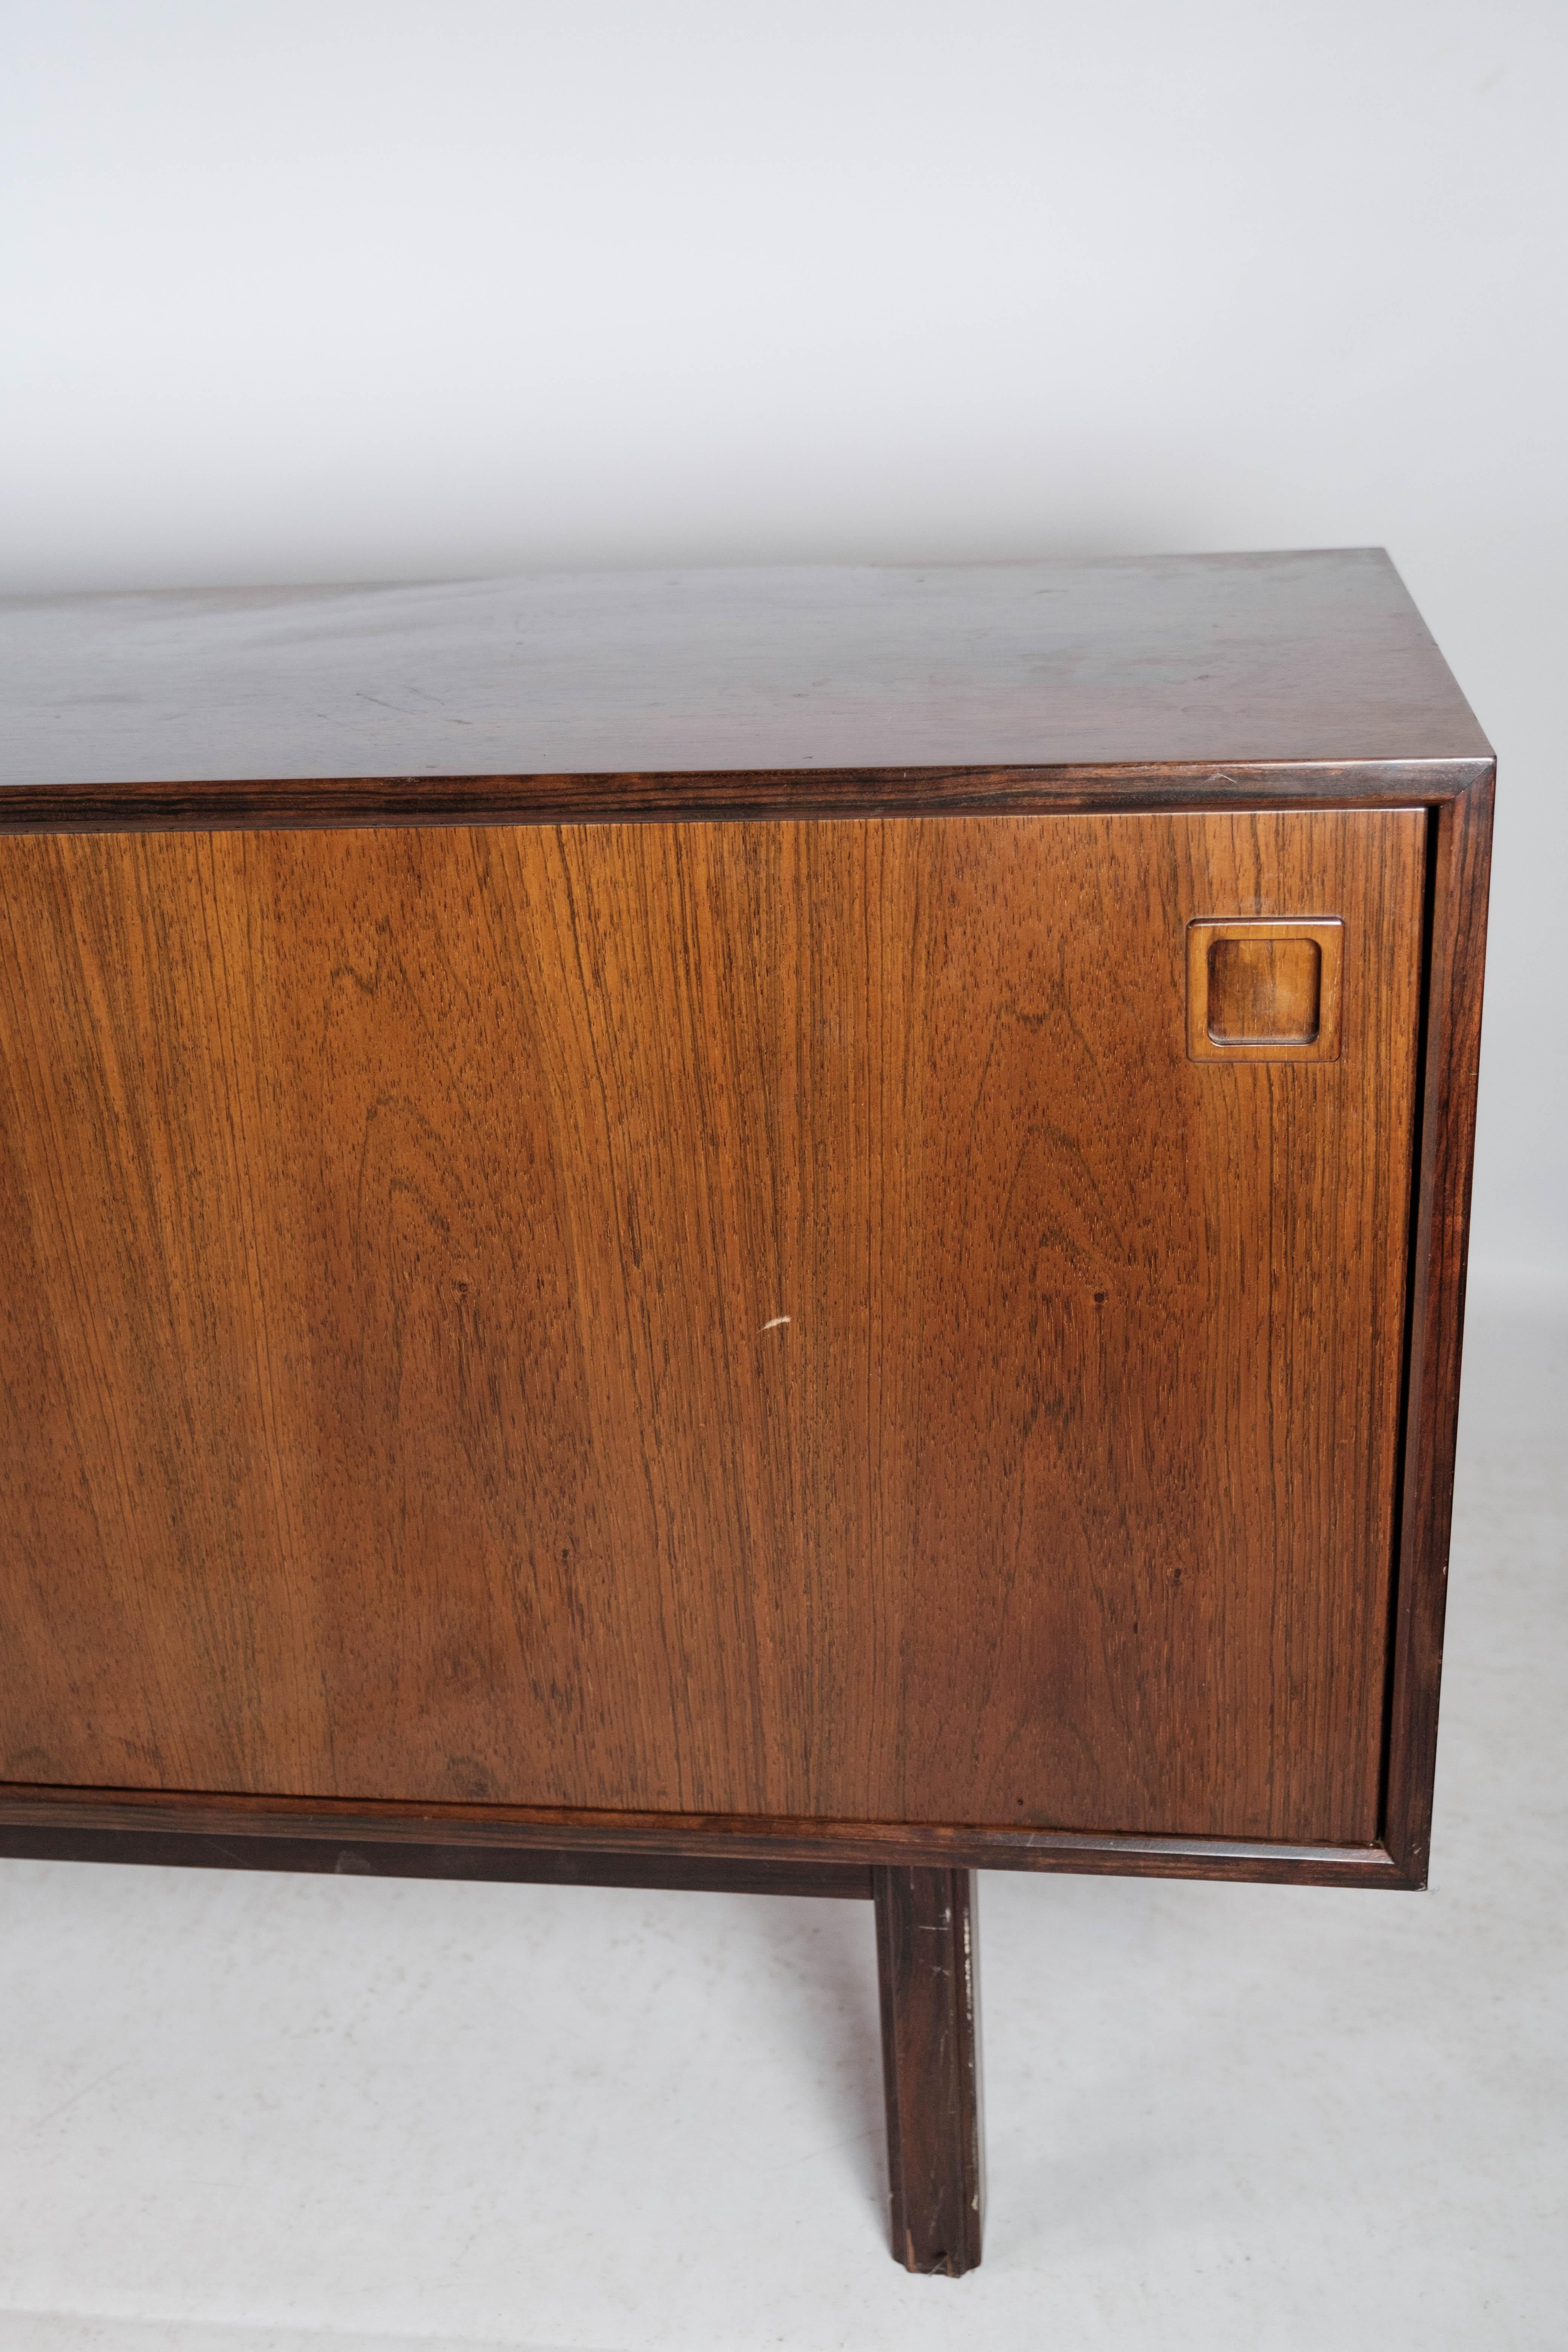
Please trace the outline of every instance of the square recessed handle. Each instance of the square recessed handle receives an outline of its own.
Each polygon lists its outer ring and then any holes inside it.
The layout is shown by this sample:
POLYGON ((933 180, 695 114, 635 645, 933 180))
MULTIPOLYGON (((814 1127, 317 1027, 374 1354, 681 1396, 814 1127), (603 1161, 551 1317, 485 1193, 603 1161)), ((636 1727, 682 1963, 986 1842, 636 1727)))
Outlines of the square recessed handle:
POLYGON ((1343 924, 1337 918, 1306 919, 1202 919, 1189 924, 1187 937, 1187 1051, 1197 1061, 1331 1061, 1340 1053, 1343 924))

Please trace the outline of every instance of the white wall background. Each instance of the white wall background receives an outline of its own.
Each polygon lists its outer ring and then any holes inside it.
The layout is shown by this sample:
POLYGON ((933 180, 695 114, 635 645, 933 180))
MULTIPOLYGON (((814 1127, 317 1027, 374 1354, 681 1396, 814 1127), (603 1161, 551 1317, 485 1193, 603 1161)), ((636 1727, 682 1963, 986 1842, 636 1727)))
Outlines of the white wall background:
POLYGON ((785 8, 744 0, 0 0, 0 585, 12 589, 426 576, 542 567, 1387 543, 1498 747, 1502 765, 1476 1240, 1482 1284, 1568 1296, 1568 993, 1561 976, 1568 851, 1562 701, 1565 611, 1564 7, 1553 0, 801 0, 785 8))

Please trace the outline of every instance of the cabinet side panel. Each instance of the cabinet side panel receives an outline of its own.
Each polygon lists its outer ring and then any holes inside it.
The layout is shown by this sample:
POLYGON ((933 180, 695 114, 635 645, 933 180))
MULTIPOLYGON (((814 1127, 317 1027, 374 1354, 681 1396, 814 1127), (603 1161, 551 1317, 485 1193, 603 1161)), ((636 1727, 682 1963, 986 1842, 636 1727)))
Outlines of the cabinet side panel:
POLYGON ((1390 1853, 1417 1885, 1426 1885, 1428 1864, 1459 1391, 1495 778, 1489 772, 1443 808, 1435 822, 1431 971, 1426 1035, 1418 1225, 1415 1252, 1396 1621, 1394 1649, 1384 1834, 1390 1853))
POLYGON ((0 1357, 9 1436, 0 1470, 6 1685, 0 1709, 0 1777, 15 1781, 1363 1842, 1374 1836, 1407 1205, 1425 818, 1411 811, 16 838, 0 845, 0 1357), (1335 1063, 1194 1066, 1184 1050, 1186 923, 1246 916, 1334 916, 1344 923, 1343 1048, 1335 1063))

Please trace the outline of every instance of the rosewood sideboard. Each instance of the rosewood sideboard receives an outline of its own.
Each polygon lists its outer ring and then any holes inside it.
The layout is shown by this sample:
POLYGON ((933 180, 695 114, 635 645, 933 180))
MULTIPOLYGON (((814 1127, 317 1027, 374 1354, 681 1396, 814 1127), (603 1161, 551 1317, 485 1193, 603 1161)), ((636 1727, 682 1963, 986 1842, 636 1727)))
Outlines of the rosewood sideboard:
POLYGON ((708 571, 395 587, 15 599, 0 610, 0 1851, 13 1855, 797 1892, 871 1899, 880 1962, 894 2252, 913 2269, 962 2272, 980 2258, 973 1871, 998 1867, 1416 1888, 1426 1883, 1457 1401, 1493 755, 1385 556, 1356 551, 946 568, 708 571))

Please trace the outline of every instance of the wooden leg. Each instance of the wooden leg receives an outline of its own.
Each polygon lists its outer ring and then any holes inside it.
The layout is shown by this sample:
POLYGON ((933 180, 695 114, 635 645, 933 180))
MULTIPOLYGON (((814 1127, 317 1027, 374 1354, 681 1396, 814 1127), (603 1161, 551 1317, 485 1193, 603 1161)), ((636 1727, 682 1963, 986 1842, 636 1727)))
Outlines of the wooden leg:
POLYGON ((876 1867, 872 1873, 878 1946, 888 2130, 893 2253, 911 2272, 958 2276, 981 2262, 984 2176, 973 1874, 960 1870, 876 1867))

